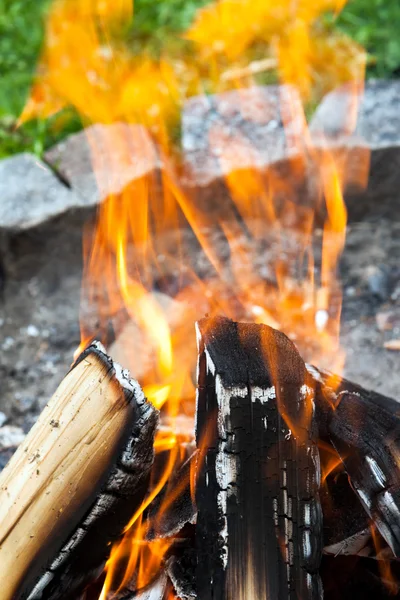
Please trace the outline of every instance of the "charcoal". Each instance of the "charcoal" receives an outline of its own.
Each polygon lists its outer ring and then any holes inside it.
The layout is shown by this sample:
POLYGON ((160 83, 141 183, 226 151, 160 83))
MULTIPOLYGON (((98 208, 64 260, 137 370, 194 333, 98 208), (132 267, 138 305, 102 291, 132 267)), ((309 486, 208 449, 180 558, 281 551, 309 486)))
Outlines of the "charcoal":
POLYGON ((192 455, 182 466, 175 475, 171 477, 160 493, 149 507, 148 518, 150 525, 149 531, 147 535, 147 539, 153 539, 157 537, 170 537, 178 534, 187 523, 193 523, 196 518, 196 508, 193 501, 190 486, 190 472, 196 456, 192 455))
POLYGON ((322 513, 319 500, 320 471, 316 429, 312 411, 313 389, 307 384, 310 380, 304 364, 293 344, 281 333, 266 326, 235 323, 227 319, 203 319, 198 323, 199 337, 199 370, 197 412, 198 477, 196 490, 197 516, 196 541, 198 560, 196 579, 198 597, 204 600, 221 600, 226 597, 267 599, 322 598, 322 589, 318 571, 322 553, 322 513))
POLYGON ((121 592, 117 597, 113 595, 112 598, 116 600, 166 600, 167 578, 166 574, 162 571, 158 577, 152 582, 143 589, 138 591, 132 591, 126 590, 121 592))
POLYGON ((194 548, 191 548, 184 551, 180 557, 171 557, 167 563, 167 572, 172 582, 175 591, 178 597, 182 600, 197 600, 196 583, 197 554, 194 548))
POLYGON ((380 561, 356 556, 324 556, 322 562, 320 571, 324 586, 324 600, 393 600, 400 597, 398 584, 400 572, 397 565, 395 565, 392 573, 393 581, 388 581, 383 578, 380 569, 380 561))
POLYGON ((400 407, 396 400, 368 390, 343 378, 335 377, 331 374, 312 367, 307 368, 316 381, 315 391, 316 413, 320 434, 329 440, 335 448, 343 463, 351 485, 367 514, 376 526, 395 556, 400 557, 400 474, 398 466, 398 458, 400 450, 400 407))

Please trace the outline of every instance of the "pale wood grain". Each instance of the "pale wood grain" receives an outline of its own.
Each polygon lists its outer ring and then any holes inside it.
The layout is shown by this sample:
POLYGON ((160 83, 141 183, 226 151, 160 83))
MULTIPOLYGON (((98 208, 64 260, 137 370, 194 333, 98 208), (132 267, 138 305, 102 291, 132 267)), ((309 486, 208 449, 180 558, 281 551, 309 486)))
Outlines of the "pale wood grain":
POLYGON ((76 525, 87 509, 119 447, 133 412, 125 396, 124 390, 115 377, 110 364, 92 351, 69 372, 40 416, 37 422, 0 476, 0 579, 2 583, 1 600, 10 600, 14 598, 29 568, 36 562, 39 568, 49 555, 63 542, 65 537, 76 525))

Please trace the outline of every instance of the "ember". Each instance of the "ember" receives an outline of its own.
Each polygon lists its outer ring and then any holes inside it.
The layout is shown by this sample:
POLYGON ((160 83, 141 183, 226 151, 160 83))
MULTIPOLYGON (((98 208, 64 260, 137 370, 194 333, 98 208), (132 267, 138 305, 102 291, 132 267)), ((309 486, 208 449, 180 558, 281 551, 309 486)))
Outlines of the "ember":
POLYGON ((201 10, 185 37, 194 45, 180 60, 133 57, 115 34, 132 17, 130 1, 58 0, 51 8, 38 78, 21 119, 73 105, 85 121, 107 123, 112 129, 87 128, 88 143, 99 188, 108 197, 99 207, 96 225, 85 228, 81 326, 82 338, 74 366, 25 443, 34 452, 54 412, 61 425, 51 439, 63 449, 61 455, 24 457, 25 446, 19 449, 0 478, 0 496, 10 508, 9 522, 0 521, 0 573, 5 581, 4 598, 109 600, 238 599, 318 599, 332 584, 326 565, 354 555, 372 561, 360 563, 381 594, 398 590, 391 563, 400 552, 400 486, 397 458, 397 411, 395 402, 341 379, 345 357, 339 345, 341 298, 338 264, 345 242, 347 213, 343 195, 346 186, 366 185, 369 156, 361 152, 358 173, 348 171, 347 156, 328 148, 323 137, 313 137, 307 127, 304 102, 313 100, 318 79, 323 88, 346 82, 353 92, 347 127, 354 127, 364 71, 364 53, 348 40, 340 39, 338 58, 314 23, 325 10, 341 10, 343 1, 283 2, 278 10, 264 2, 222 0, 201 10), (214 91, 232 86, 223 122, 216 119, 207 132, 210 151, 224 177, 225 206, 212 211, 193 182, 193 170, 176 150, 171 137, 183 98, 201 90, 204 78, 214 91), (281 80, 279 112, 291 156, 284 170, 262 168, 262 149, 234 125, 234 114, 247 123, 272 123, 262 89, 244 80, 266 65, 277 70, 281 80), (120 166, 132 167, 132 147, 152 166, 127 184, 120 166), (60 468, 83 445, 82 456, 93 468, 80 473, 79 460, 68 477, 60 468), (240 63, 254 43, 265 45, 267 57, 255 66, 240 63), (313 202, 304 201, 299 191, 313 172, 313 202), (99 337, 135 380, 91 341, 99 337), (82 367, 93 360, 98 369, 93 374, 82 367), (6 575, 17 558, 19 564, 12 577, 6 575), (100 444, 90 458, 86 445, 100 444), (31 542, 25 542, 23 532, 32 528, 31 542), (102 391, 112 404, 106 411, 102 391), (24 559, 14 547, 17 537, 24 559))

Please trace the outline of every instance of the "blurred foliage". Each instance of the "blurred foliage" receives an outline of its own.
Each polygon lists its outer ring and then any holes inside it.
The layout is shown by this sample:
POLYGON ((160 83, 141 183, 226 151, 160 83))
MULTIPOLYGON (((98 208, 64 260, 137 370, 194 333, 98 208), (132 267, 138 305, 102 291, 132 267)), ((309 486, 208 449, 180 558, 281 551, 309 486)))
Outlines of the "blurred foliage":
POLYGON ((80 126, 79 118, 69 110, 55 119, 45 121, 36 119, 18 129, 17 120, 22 110, 27 98, 37 63, 44 34, 44 21, 47 9, 50 4, 51 0, 0 0, 0 158, 21 151, 27 150, 40 155, 44 149, 59 139, 66 133, 77 130, 80 126))
POLYGON ((162 49, 165 44, 165 40, 170 37, 172 33, 180 33, 186 30, 193 20, 197 9, 206 5, 211 0, 135 0, 134 5, 134 21, 129 33, 130 40, 134 47, 148 47, 150 51, 158 51, 162 49))
MULTIPOLYGON (((52 0, 0 0, 0 157, 23 150, 33 151, 39 155, 49 146, 69 132, 78 130, 81 126, 78 116, 72 109, 65 110, 56 116, 45 120, 33 120, 17 128, 17 120, 26 101, 39 55, 44 31, 44 19, 52 0)), ((335 32, 346 34, 366 48, 369 54, 367 76, 388 77, 400 75, 400 38, 398 31, 400 24, 400 0, 350 0, 338 17, 331 14, 325 15, 320 25, 335 32)), ((159 57, 167 46, 172 56, 179 56, 182 48, 187 52, 190 47, 181 35, 193 23, 197 9, 209 4, 209 0, 135 0, 135 16, 132 24, 128 25, 123 32, 123 41, 136 53, 145 51, 150 56, 159 57)), ((258 82, 268 82, 275 79, 272 71, 256 76, 258 82)), ((252 50, 252 59, 263 58, 256 43, 252 50)), ((325 55, 320 59, 329 62, 329 48, 324 48, 325 55)), ((116 4, 124 0, 115 0, 116 4)), ((204 68, 208 66, 205 59, 204 68)))
POLYGON ((0 0, 0 74, 1 78, 0 93, 0 116, 18 114, 23 106, 37 60, 43 36, 43 17, 50 0, 0 0))
POLYGON ((367 72, 367 77, 391 78, 400 76, 400 0, 349 0, 343 11, 339 16, 335 23, 338 28, 350 36, 364 47, 370 55, 367 72))

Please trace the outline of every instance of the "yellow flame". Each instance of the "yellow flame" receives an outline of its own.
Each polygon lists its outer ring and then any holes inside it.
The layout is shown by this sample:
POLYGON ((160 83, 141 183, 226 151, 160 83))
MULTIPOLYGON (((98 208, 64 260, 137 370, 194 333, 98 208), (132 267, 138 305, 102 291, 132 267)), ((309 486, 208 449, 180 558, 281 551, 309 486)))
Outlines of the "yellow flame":
MULTIPOLYGON (((365 63, 365 53, 345 36, 324 31, 318 18, 326 11, 340 12, 344 0, 219 0, 199 11, 184 37, 189 45, 178 58, 166 50, 158 60, 143 54, 134 56, 118 34, 133 18, 133 3, 129 0, 56 0, 51 7, 37 77, 20 120, 48 116, 66 106, 75 106, 85 123, 101 123, 112 128, 88 129, 88 143, 101 197, 107 197, 100 207, 95 230, 88 227, 84 241, 85 261, 83 299, 99 319, 95 333, 89 320, 82 318, 82 348, 95 334, 107 342, 110 324, 117 339, 128 321, 132 327, 132 348, 126 366, 139 378, 147 397, 161 412, 161 427, 155 438, 156 461, 162 457, 163 468, 153 473, 149 494, 127 524, 123 539, 114 546, 106 566, 106 577, 100 600, 106 600, 132 580, 138 589, 145 586, 157 572, 173 540, 147 540, 149 525, 145 512, 187 457, 186 447, 193 442, 195 344, 192 324, 199 316, 220 314, 280 328, 310 351, 309 359, 325 356, 338 371, 344 360, 339 348, 340 297, 337 264, 345 243, 346 217, 343 188, 347 180, 346 157, 321 146, 316 151, 308 131, 304 108, 293 88, 288 90, 281 114, 292 153, 287 174, 254 167, 261 162, 257 149, 243 136, 226 136, 226 130, 215 124, 208 135, 211 151, 218 150, 219 162, 230 198, 224 215, 203 210, 194 191, 190 192, 184 183, 186 174, 172 139, 179 120, 180 107, 187 96, 205 89, 211 92, 253 84, 254 59, 271 70, 276 64, 276 78, 297 88, 303 99, 313 101, 340 83, 351 82, 355 100, 349 114, 353 126, 365 63), (215 273, 209 280, 201 279, 177 231, 184 222, 192 231, 215 273), (320 185, 313 202, 304 206, 297 200, 297 184, 306 178, 310 165, 320 185), (172 272, 180 286, 171 305, 154 292, 155 282, 172 272), (267 249, 267 240, 275 248, 271 280, 261 274, 256 258, 267 249), (326 217, 321 239, 315 234, 315 223, 324 206, 326 217), (224 248, 229 246, 229 261, 211 233, 216 230, 222 235, 224 248), (316 273, 315 245, 322 251, 321 274, 316 273), (296 240, 295 249, 288 249, 288 227, 296 223, 289 236, 296 240), (246 158, 245 166, 238 168, 238 156, 246 158), (141 360, 146 352, 150 360, 141 360)), ((245 119, 258 119, 248 107, 246 91, 238 90, 235 110, 245 119)), ((156 519, 160 518, 180 492, 179 485, 162 499, 156 519)), ((208 441, 207 431, 196 460, 201 464, 208 441)), ((194 466, 190 471, 190 488, 193 499, 196 481, 194 466)), ((359 173, 365 182, 366 168, 359 173)))

